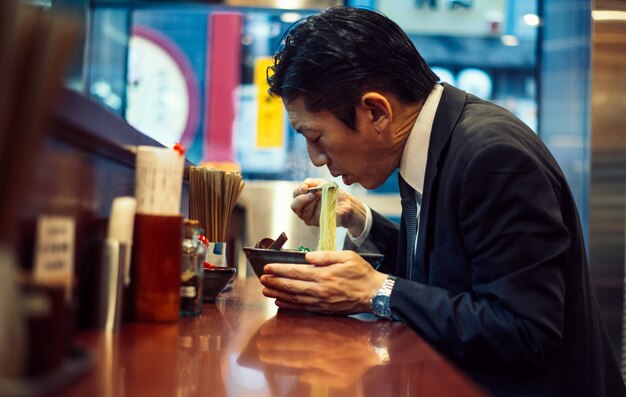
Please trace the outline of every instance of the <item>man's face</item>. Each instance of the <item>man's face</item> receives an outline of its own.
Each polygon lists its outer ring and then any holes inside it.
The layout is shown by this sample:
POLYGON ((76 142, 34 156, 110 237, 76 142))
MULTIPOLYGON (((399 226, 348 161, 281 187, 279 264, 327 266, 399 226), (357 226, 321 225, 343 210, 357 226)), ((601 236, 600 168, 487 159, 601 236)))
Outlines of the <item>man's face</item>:
POLYGON ((307 110, 302 97, 289 102, 283 101, 292 127, 306 138, 308 154, 312 162, 316 167, 327 166, 333 177, 341 176, 344 183, 350 185, 357 182, 367 189, 372 189, 380 186, 384 183, 395 167, 390 160, 387 150, 386 134, 377 133, 366 111, 357 107, 356 116, 356 129, 352 130, 328 111, 322 111, 314 113, 307 110))

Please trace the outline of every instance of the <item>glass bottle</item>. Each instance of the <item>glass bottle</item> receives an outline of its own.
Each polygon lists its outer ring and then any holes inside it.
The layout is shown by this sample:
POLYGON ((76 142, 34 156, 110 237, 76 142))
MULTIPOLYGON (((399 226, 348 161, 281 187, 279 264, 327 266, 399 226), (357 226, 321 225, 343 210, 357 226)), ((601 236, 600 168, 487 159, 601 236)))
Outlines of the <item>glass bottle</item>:
POLYGON ((180 316, 199 316, 202 310, 202 287, 204 250, 198 239, 198 221, 194 220, 184 220, 184 236, 182 242, 181 275, 181 287, 180 291, 181 299, 180 316))

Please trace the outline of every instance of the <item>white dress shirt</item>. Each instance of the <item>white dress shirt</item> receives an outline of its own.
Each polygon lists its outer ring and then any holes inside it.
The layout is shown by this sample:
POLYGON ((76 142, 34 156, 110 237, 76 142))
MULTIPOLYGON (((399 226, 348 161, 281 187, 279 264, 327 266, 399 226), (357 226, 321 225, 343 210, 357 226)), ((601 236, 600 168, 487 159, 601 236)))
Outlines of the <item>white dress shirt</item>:
MULTIPOLYGON (((399 172, 406 182, 421 195, 423 194, 423 189, 430 137, 435 116, 443 91, 443 85, 436 84, 426 100, 421 110, 418 115, 404 147, 400 162, 399 172)), ((364 230, 359 236, 355 237, 348 233, 349 238, 357 247, 361 245, 368 236, 372 225, 372 216, 370 207, 366 206, 366 217, 364 230)), ((418 222, 420 209, 418 205, 417 212, 418 222)))

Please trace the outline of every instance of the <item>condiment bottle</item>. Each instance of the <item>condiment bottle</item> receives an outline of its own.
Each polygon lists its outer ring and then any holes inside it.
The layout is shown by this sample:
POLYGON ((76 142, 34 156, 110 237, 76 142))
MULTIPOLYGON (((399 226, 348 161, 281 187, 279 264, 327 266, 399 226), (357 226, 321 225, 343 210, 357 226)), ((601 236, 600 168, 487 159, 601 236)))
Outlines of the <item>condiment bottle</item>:
POLYGON ((198 239, 198 221, 194 220, 184 220, 184 236, 182 242, 181 273, 181 284, 180 293, 181 297, 180 316, 199 316, 202 310, 202 285, 204 254, 204 250, 198 239))

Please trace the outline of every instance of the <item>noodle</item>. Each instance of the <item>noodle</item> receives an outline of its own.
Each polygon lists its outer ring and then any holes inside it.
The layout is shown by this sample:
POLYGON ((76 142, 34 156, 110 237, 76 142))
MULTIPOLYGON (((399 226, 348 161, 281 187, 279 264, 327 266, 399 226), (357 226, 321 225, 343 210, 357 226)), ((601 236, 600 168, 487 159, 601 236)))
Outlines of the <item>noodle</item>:
POLYGON ((337 184, 333 182, 329 182, 322 186, 322 193, 320 213, 319 223, 320 227, 320 235, 319 239, 318 250, 329 251, 336 251, 336 218, 337 196, 337 184))

